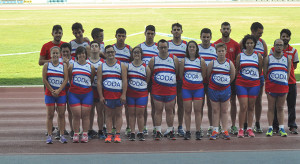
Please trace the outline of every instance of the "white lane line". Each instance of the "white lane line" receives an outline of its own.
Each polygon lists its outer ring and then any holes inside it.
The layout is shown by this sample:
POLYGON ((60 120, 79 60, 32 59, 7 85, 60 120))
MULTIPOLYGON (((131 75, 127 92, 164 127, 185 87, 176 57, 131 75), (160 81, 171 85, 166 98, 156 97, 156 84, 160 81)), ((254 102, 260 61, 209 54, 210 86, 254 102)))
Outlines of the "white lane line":
POLYGON ((40 52, 41 51, 36 51, 32 52, 27 52, 19 53, 5 54, 0 54, 0 57, 5 56, 19 55, 29 54, 36 53, 40 52))

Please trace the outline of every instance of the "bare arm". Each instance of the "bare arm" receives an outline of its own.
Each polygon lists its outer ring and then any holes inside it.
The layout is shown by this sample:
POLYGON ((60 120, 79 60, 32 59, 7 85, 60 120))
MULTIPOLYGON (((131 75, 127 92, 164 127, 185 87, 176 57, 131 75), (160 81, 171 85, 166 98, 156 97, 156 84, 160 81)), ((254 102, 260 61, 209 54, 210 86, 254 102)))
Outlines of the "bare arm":
POLYGON ((288 58, 288 75, 287 80, 289 80, 291 68, 291 59, 288 58))
POLYGON ((207 69, 207 78, 209 79, 211 75, 213 65, 213 61, 212 61, 208 64, 207 69))
POLYGON ((102 64, 98 67, 97 72, 97 89, 99 94, 99 98, 101 103, 105 103, 105 100, 103 94, 102 78, 102 64))
POLYGON ((148 64, 148 66, 151 72, 151 76, 153 74, 154 70, 154 57, 152 57, 148 64))
POLYGON ((50 60, 48 60, 47 61, 46 56, 41 56, 40 54, 39 61, 39 65, 41 66, 48 62, 50 62, 50 60))
POLYGON ((181 80, 183 80, 184 72, 184 67, 185 59, 181 59, 183 60, 179 63, 179 76, 181 80))
POLYGON ((268 70, 269 58, 267 57, 263 59, 265 60, 262 62, 264 62, 263 67, 263 69, 264 79, 268 78, 267 77, 268 70))
POLYGON ((146 70, 146 82, 148 83, 150 81, 151 75, 151 71, 149 67, 147 65, 146 70))
POLYGON ((258 62, 259 72, 259 76, 262 72, 263 62, 263 58, 261 54, 259 52, 258 55, 258 60, 259 64, 258 62))
POLYGON ((240 54, 239 54, 236 59, 236 65, 235 78, 236 78, 239 70, 240 64, 240 54))
POLYGON ((51 93, 55 90, 50 86, 50 85, 47 79, 47 71, 48 63, 45 63, 43 67, 42 78, 43 76, 43 82, 47 89, 49 89, 51 93))
POLYGON ((54 91, 53 93, 57 95, 58 96, 60 92, 64 89, 68 81, 68 69, 66 64, 64 62, 64 78, 63 82, 60 87, 60 88, 54 91))
POLYGON ((69 65, 68 70, 69 82, 71 85, 72 77, 72 73, 73 65, 69 65))
POLYGON ((91 49, 89 45, 85 47, 87 52, 87 57, 90 58, 91 54, 91 49))
POLYGON ((201 67, 203 80, 206 78, 207 68, 206 64, 204 59, 201 58, 201 67))
POLYGON ((122 72, 122 94, 120 99, 123 104, 126 104, 126 100, 127 84, 127 67, 122 63, 121 62, 122 72))
POLYGON ((230 61, 230 83, 232 83, 235 78, 236 73, 235 72, 235 68, 233 62, 230 61))
POLYGON ((266 42, 263 40, 262 41, 264 49, 264 54, 261 54, 263 58, 266 58, 268 55, 268 50, 266 42))
POLYGON ((175 67, 176 77, 179 73, 179 62, 177 57, 175 56, 174 55, 174 61, 175 67))
POLYGON ((95 75, 96 71, 95 73, 95 68, 92 64, 91 67, 91 84, 95 83, 94 82, 95 75))

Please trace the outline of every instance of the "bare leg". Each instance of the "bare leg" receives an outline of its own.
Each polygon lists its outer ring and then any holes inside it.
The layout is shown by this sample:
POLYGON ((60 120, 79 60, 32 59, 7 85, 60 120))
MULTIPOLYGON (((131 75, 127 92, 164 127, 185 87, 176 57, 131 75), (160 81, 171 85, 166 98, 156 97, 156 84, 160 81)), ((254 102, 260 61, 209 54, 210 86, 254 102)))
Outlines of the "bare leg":
POLYGON ((188 101, 185 101, 183 102, 184 106, 184 110, 185 112, 184 117, 185 119, 186 131, 190 131, 191 118, 192 106, 192 100, 188 101))
POLYGON ((146 108, 135 108, 136 110, 136 115, 138 128, 139 132, 143 132, 144 120, 144 109, 146 108))
POLYGON ((79 133, 80 126, 81 112, 81 106, 74 106, 76 107, 71 107, 72 114, 73 116, 73 121, 72 119, 74 131, 75 133, 79 133))
POLYGON ((57 110, 59 121, 60 119, 59 123, 59 127, 60 133, 62 135, 64 134, 65 126, 65 115, 66 107, 64 104, 63 106, 59 106, 57 107, 58 111, 57 110))
POLYGON ((229 104, 229 100, 228 100, 224 102, 222 102, 220 103, 221 113, 221 120, 223 128, 225 131, 228 131, 229 127, 228 126, 228 113, 229 115, 228 110, 229 104))
POLYGON ((90 117, 91 107, 86 107, 82 106, 81 115, 82 120, 82 124, 83 132, 88 132, 90 125, 90 117))
POLYGON ((201 127, 203 112, 203 108, 204 100, 194 100, 194 105, 193 103, 194 107, 195 119, 196 127, 196 131, 200 131, 201 127))
POLYGON ((167 126, 169 127, 173 127, 174 119, 174 113, 173 111, 175 107, 175 100, 165 103, 166 116, 167 126))
POLYGON ((55 110, 55 106, 46 106, 47 117, 46 122, 48 135, 52 135, 53 119, 55 110))

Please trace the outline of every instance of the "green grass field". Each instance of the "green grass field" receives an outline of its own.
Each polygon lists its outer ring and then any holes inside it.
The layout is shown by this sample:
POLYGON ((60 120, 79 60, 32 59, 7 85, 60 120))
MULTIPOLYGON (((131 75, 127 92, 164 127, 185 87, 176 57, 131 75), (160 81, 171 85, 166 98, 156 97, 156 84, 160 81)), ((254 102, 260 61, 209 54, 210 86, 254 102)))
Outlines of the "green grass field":
MULTIPOLYGON (((254 21, 258 21, 263 24, 265 29, 262 37, 270 47, 275 39, 279 38, 279 33, 282 28, 289 28, 292 32, 292 39, 290 43, 300 43, 300 19, 299 12, 300 8, 203 8, 196 9, 109 9, 89 10, 85 9, 67 10, 38 10, 10 11, 0 10, 0 35, 2 38, 0 42, 0 85, 17 85, 42 84, 41 75, 42 67, 38 65, 39 53, 28 54, 9 56, 1 56, 1 55, 18 53, 39 51, 44 43, 52 40, 51 32, 53 24, 58 24, 62 25, 64 32, 63 41, 69 41, 74 38, 71 31, 71 27, 73 23, 78 22, 82 23, 85 30, 85 35, 91 39, 90 32, 95 27, 104 28, 105 40, 111 40, 105 42, 106 45, 114 43, 114 33, 117 28, 122 27, 126 29, 128 35, 144 31, 145 26, 151 24, 155 25, 158 32, 170 34, 171 28, 171 24, 178 22, 183 25, 183 36, 191 38, 199 39, 200 30, 205 27, 211 28, 213 35, 213 42, 221 37, 219 30, 220 25, 223 21, 227 21, 231 23, 232 29, 231 37, 239 42, 245 34, 250 33, 250 26, 254 21)), ((140 34, 133 36, 129 36, 126 41, 129 45, 134 46, 144 41, 144 35, 140 34)), ((157 35, 155 39, 157 41, 162 38, 171 39, 167 37, 157 35)), ((299 68, 296 70, 297 76, 297 80, 300 80, 300 73, 299 68)), ((295 46, 295 48, 300 49, 300 45, 295 46)))

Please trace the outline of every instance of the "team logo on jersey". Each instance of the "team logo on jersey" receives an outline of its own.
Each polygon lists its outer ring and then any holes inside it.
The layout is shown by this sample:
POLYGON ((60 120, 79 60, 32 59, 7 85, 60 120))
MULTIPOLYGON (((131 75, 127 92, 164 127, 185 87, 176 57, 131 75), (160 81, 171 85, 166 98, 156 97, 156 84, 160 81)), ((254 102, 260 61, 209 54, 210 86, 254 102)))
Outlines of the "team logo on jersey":
POLYGON ((232 48, 229 49, 230 52, 234 52, 234 49, 232 48))
POLYGON ((80 75, 76 75, 73 77, 74 83, 75 83, 85 86, 91 86, 91 82, 89 77, 88 76, 80 75))
POLYGON ((257 68, 249 67, 245 67, 247 68, 243 68, 241 71, 241 75, 245 78, 247 79, 251 78, 249 79, 253 79, 255 80, 259 78, 259 73, 257 68))
POLYGON ((184 76, 187 81, 194 84, 198 84, 202 82, 203 80, 201 73, 197 72, 186 72, 184 76))
POLYGON ((283 85, 288 85, 287 77, 287 73, 285 71, 281 71, 275 70, 273 71, 271 71, 269 75, 269 77, 270 81, 271 81, 278 84, 283 85))
POLYGON ((217 84, 218 85, 222 86, 226 86, 230 84, 230 77, 229 75, 219 74, 214 74, 212 77, 213 82, 217 84))
POLYGON ((48 77, 48 81, 51 86, 54 87, 59 88, 63 82, 63 78, 55 77, 48 77))
POLYGON ((129 80, 128 84, 132 87, 136 89, 146 89, 147 88, 147 84, 146 81, 139 79, 133 79, 129 80))
POLYGON ((175 73, 171 72, 159 72, 157 73, 156 73, 154 78, 155 80, 158 84, 170 86, 170 85, 173 86, 171 85, 176 85, 176 78, 175 73))
POLYGON ((107 79, 103 81, 103 84, 104 88, 116 90, 121 90, 122 88, 122 81, 118 79, 107 79))

